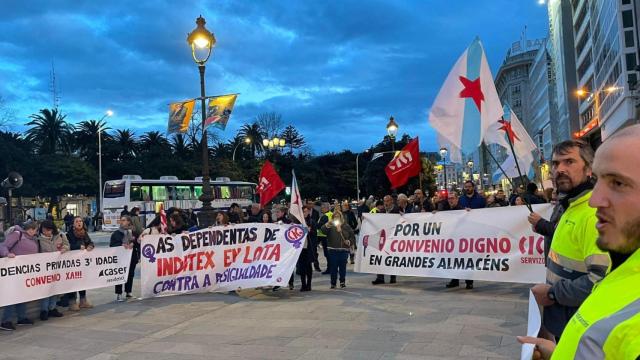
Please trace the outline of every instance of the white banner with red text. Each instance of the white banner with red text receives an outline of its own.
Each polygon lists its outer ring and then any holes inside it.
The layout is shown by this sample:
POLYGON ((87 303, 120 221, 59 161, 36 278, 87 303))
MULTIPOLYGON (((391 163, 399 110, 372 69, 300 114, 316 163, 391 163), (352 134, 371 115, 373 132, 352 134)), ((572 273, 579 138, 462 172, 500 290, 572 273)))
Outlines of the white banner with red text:
POLYGON ((282 286, 286 285, 295 267, 306 237, 306 230, 299 225, 286 225, 262 223, 247 223, 243 224, 213 227, 189 233, 174 235, 146 235, 142 240, 141 252, 142 256, 141 291, 143 298, 205 292, 220 292, 265 286, 282 286))
POLYGON ((112 248, 96 248, 91 251, 82 250, 70 251, 64 253, 56 252, 33 254, 0 259, 0 306, 4 306, 44 298, 54 295, 121 284, 126 282, 131 259, 132 251, 120 246, 112 248))
MULTIPOLYGON (((512 206, 469 210, 443 211, 434 213, 390 214, 364 214, 359 238, 355 271, 367 273, 427 277, 431 277, 523 283, 545 283, 544 250, 544 237, 533 232, 527 220, 529 212, 526 206, 512 206)), ((534 205, 534 210, 544 218, 548 219, 552 211, 552 205, 548 204, 534 205)))

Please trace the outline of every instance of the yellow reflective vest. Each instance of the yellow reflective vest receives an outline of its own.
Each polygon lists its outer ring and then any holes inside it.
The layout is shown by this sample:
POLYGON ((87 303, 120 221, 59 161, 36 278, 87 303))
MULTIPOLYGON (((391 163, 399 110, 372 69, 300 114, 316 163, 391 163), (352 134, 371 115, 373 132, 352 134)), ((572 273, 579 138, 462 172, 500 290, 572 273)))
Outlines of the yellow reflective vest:
POLYGON ((571 200, 568 207, 559 220, 555 230, 547 261, 546 282, 552 286, 551 290, 555 297, 556 303, 544 308, 543 319, 544 326, 552 333, 557 336, 561 335, 566 325, 578 308, 591 292, 594 284, 601 280, 606 274, 609 268, 610 260, 608 253, 598 249, 596 243, 598 236, 596 225, 597 219, 595 214, 596 210, 588 205, 592 191, 588 191, 571 200))
POLYGON ((373 207, 370 211, 370 213, 378 213, 379 211, 377 207, 373 207))
MULTIPOLYGON (((321 231, 320 227, 318 227, 317 234, 317 236, 322 237, 326 237, 327 235, 323 232, 321 231)), ((331 211, 327 211, 329 212, 322 214, 325 215, 328 217, 328 221, 330 221, 332 220, 333 212, 331 211)), ((322 219, 322 217, 319 218, 322 219)))
POLYGON ((628 259, 596 285, 592 293, 583 303, 567 325, 553 354, 552 359, 603 359, 636 360, 640 355, 640 250, 636 250, 628 259))

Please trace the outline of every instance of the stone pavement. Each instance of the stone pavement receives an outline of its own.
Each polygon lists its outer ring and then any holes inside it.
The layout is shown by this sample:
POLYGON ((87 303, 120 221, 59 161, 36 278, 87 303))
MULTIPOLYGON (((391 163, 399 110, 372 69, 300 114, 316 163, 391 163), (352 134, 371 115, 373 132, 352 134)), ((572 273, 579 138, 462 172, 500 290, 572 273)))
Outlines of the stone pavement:
POLYGON ((501 283, 476 282, 475 290, 444 289, 444 279, 428 279, 401 277, 396 285, 371 286, 370 282, 375 275, 347 273, 347 289, 330 291, 328 276, 315 272, 313 282, 313 291, 304 293, 282 289, 277 292, 256 289, 244 290, 234 294, 199 294, 115 303, 112 288, 90 290, 87 295, 97 305, 94 309, 73 313, 65 312, 65 317, 44 322, 38 321, 31 327, 20 327, 15 332, 0 332, 0 359, 88 359, 92 360, 135 359, 161 360, 166 359, 324 359, 519 359, 520 347, 514 336, 525 334, 527 317, 527 286, 501 283))

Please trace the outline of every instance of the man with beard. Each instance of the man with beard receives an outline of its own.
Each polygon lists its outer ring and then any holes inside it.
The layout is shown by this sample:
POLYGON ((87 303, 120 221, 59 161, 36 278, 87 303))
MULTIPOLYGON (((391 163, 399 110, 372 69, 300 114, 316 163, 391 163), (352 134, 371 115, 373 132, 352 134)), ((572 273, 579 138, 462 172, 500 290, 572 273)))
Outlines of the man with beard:
MULTIPOLYGON (((463 195, 459 198, 458 203, 461 208, 468 209, 486 208, 486 200, 476 191, 474 182, 470 180, 466 180, 464 184, 464 191, 463 195)), ((446 284, 446 288, 453 288, 459 286, 459 279, 453 279, 446 284)), ((473 289, 474 280, 465 280, 466 285, 466 289, 473 289)), ((456 208, 450 207, 453 211, 456 208)))
POLYGON ((598 180, 589 201, 590 205, 597 208, 596 216, 597 220, 596 226, 598 234, 597 247, 604 251, 609 251, 612 260, 611 271, 593 290, 568 323, 557 346, 552 341, 530 337, 518 337, 519 342, 535 344, 538 358, 551 359, 640 359, 640 272, 640 168, 630 165, 640 163, 640 126, 636 125, 624 129, 607 140, 597 151, 593 167, 593 171, 598 180))
POLYGON ((544 306, 542 325, 544 329, 559 338, 569 320, 590 293, 595 283, 603 278, 607 271, 610 262, 608 254, 597 248, 596 243, 598 234, 595 227, 597 220, 595 210, 588 203, 592 193, 591 166, 593 159, 593 152, 589 144, 579 140, 568 140, 555 145, 552 154, 552 174, 558 191, 567 195, 560 201, 565 210, 559 220, 554 232, 547 261, 546 284, 537 284, 531 289, 539 305, 544 306))

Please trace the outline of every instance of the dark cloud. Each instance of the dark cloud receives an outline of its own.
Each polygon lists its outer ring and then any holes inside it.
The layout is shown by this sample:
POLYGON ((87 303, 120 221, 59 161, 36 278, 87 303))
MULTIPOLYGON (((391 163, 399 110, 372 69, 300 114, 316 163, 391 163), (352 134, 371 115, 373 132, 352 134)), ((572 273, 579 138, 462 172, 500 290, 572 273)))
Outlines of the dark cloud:
POLYGON ((230 137, 238 127, 263 112, 273 111, 283 114, 283 121, 299 128, 315 152, 336 151, 346 148, 359 151, 381 140, 389 115, 395 116, 403 132, 422 137, 422 148, 435 150, 435 136, 426 122, 427 111, 451 66, 476 35, 483 39, 494 73, 512 42, 517 40, 526 24, 531 38, 546 35, 546 8, 537 6, 535 1, 486 0, 482 1, 317 1, 297 2, 275 1, 130 1, 90 2, 42 0, 5 4, 0 29, 0 93, 19 116, 17 130, 28 115, 52 104, 49 77, 53 61, 61 94, 61 108, 72 122, 101 117, 106 109, 112 108, 117 114, 108 120, 112 128, 131 128, 138 132, 165 129, 168 102, 199 96, 198 70, 190 55, 185 36, 195 27, 195 18, 202 13, 218 41, 206 73, 208 94, 241 93, 225 136, 230 137))

